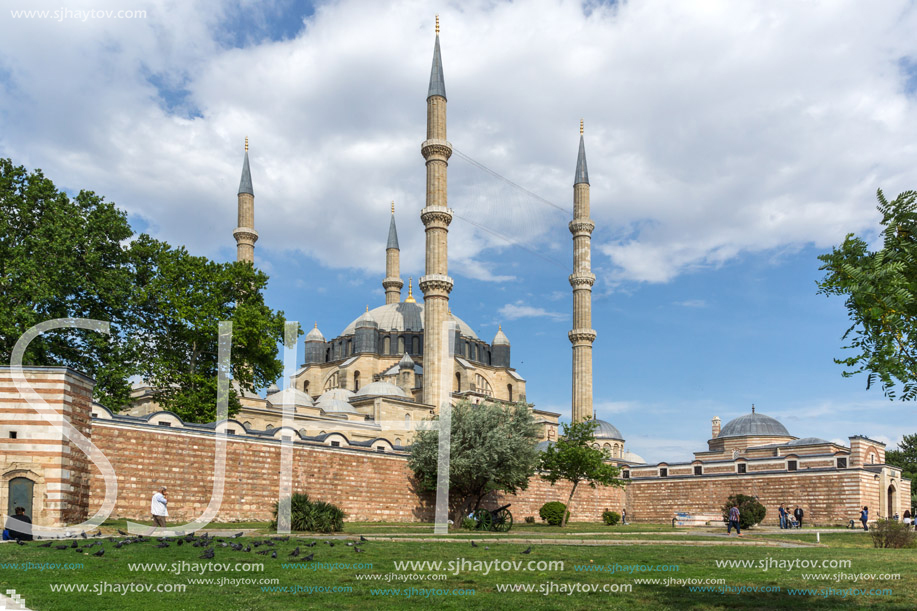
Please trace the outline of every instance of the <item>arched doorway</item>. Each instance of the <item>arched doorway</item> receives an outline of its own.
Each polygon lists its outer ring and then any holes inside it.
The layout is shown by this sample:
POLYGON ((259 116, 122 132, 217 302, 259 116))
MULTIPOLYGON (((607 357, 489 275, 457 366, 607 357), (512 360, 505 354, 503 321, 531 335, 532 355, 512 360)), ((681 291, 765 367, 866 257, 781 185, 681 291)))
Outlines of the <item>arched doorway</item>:
POLYGON ((9 501, 7 515, 14 515, 16 506, 25 508, 26 515, 34 520, 33 513, 33 492, 34 482, 28 478, 22 477, 17 477, 9 480, 8 497, 9 501))
POLYGON ((887 510, 888 514, 887 516, 889 519, 893 517, 897 511, 896 496, 896 490, 894 486, 890 485, 887 490, 887 510))

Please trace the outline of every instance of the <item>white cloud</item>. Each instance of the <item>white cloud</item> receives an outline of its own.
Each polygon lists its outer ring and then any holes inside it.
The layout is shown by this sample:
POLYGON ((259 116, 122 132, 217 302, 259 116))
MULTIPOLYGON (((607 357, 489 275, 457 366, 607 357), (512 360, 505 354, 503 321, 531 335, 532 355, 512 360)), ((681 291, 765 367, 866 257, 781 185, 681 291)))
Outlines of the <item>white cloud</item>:
POLYGON ((523 318, 536 318, 543 317, 558 321, 564 320, 568 318, 566 314, 548 311, 543 308, 533 306, 526 304, 521 300, 511 304, 506 304, 499 309, 499 313, 505 320, 513 320, 523 318))
POLYGON ((700 299, 690 299, 686 300, 673 302, 673 305, 690 308, 704 308, 708 306, 706 300, 700 299))
MULTIPOLYGON (((543 197, 569 209, 578 119, 584 116, 595 222, 595 268, 612 267, 610 281, 664 282, 699 267, 719 266, 741 254, 813 243, 824 248, 876 222, 872 193, 881 185, 890 195, 912 187, 912 144, 917 138, 915 95, 905 91, 900 59, 917 57, 917 10, 908 2, 710 3, 633 2, 583 6, 563 0, 510 3, 479 0, 440 8, 450 138, 456 148, 543 197)), ((379 4, 350 0, 321 4, 297 36, 285 41, 252 41, 242 49, 226 47, 228 19, 270 10, 259 6, 147 0, 136 4, 149 18, 61 23, 44 20, 0 20, 5 55, 0 60, 0 114, 5 119, 0 154, 44 171, 63 187, 94 189, 146 221, 158 236, 205 255, 230 246, 244 135, 250 136, 259 250, 305 252, 327 265, 381 272, 389 201, 396 200, 403 269, 421 269, 424 234, 417 215, 426 193, 419 144, 424 138, 424 100, 432 50, 432 15, 410 0, 379 4)), ((518 278, 500 269, 500 253, 513 243, 567 265, 565 215, 466 167, 455 155, 450 166, 450 202, 459 217, 486 224, 494 233, 475 230, 457 218, 450 229, 450 253, 459 274, 502 283, 518 278)), ((89 8, 121 8, 116 2, 97 0, 89 8)), ((521 309, 510 311, 523 316, 553 315, 521 309)))

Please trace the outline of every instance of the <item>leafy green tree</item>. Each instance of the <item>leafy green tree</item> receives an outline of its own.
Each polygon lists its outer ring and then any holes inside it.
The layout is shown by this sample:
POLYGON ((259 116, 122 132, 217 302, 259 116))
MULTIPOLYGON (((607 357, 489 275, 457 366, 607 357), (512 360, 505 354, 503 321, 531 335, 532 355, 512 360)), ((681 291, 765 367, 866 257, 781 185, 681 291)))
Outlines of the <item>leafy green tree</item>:
MULTIPOLYGON (((563 480, 571 482, 572 486, 566 505, 568 509, 572 508, 573 497, 579 484, 586 483, 593 489, 598 485, 624 487, 624 481, 617 478, 618 468, 606 462, 610 457, 607 451, 594 447, 595 438, 594 433, 597 424, 593 419, 570 424, 563 424, 563 435, 542 454, 540 468, 543 472, 541 477, 553 485, 558 481, 563 480)), ((569 512, 564 514, 562 527, 566 525, 569 512)))
MULTIPOLYGON (((886 452, 886 463, 890 465, 902 468, 902 477, 906 479, 910 479, 913 487, 917 486, 913 482, 917 482, 917 434, 904 435, 896 450, 890 450, 886 452)), ((912 494, 917 494, 917 490, 912 490, 912 494)), ((912 498, 912 505, 917 505, 912 498)))
POLYGON ((739 508, 740 516, 739 525, 741 529, 746 529, 762 522, 766 515, 766 508, 760 503, 756 497, 742 494, 735 494, 729 496, 722 510, 725 520, 728 521, 729 512, 731 507, 735 506, 739 508))
MULTIPOLYGON (((216 402, 218 323, 223 320, 233 321, 232 375, 241 391, 251 391, 268 385, 283 372, 277 348, 282 336, 285 316, 266 307, 262 294, 269 277, 246 263, 217 263, 143 235, 134 236, 125 213, 92 192, 82 191, 72 199, 39 171, 30 172, 6 159, 0 159, 0 359, 8 363, 14 346, 23 333, 36 324, 55 318, 90 318, 110 322, 110 335, 83 330, 63 329, 43 334, 31 342, 22 362, 27 365, 66 365, 96 378, 96 399, 116 411, 130 403, 130 376, 139 375, 154 387, 154 400, 187 420, 200 422, 214 419, 216 402)), ((238 410, 239 398, 231 392, 230 414, 238 410)))
MULTIPOLYGON (((511 493, 526 489, 538 463, 538 453, 535 446, 539 436, 531 411, 523 402, 507 408, 490 402, 476 405, 463 400, 452 408, 450 456, 450 506, 453 512, 453 527, 458 528, 469 511, 477 510, 486 495, 495 491, 511 493)), ((415 434, 409 465, 424 490, 432 491, 436 489, 438 465, 439 433, 432 429, 421 429, 415 434)), ((438 415, 432 419, 438 421, 438 415)))
POLYGON ((906 191, 889 203, 880 189, 877 194, 881 216, 883 247, 873 253, 865 240, 848 233, 843 244, 830 253, 819 256, 826 276, 818 284, 818 294, 845 296, 851 325, 842 337, 850 343, 843 348, 855 351, 853 356, 834 360, 847 368, 842 375, 848 377, 867 371, 867 389, 878 380, 888 399, 914 400, 917 396, 917 258, 917 191, 906 191))
POLYGON ((64 365, 84 372, 96 378, 96 395, 108 404, 122 405, 129 400, 131 361, 125 339, 130 333, 126 304, 130 302, 132 289, 131 276, 122 242, 133 235, 125 213, 92 192, 84 191, 71 198, 38 170, 31 173, 7 159, 0 159, 0 361, 8 364, 16 342, 28 329, 41 322, 56 318, 87 318, 109 321, 112 333, 108 336, 91 331, 64 329, 47 332, 32 341, 23 358, 24 365, 64 365))

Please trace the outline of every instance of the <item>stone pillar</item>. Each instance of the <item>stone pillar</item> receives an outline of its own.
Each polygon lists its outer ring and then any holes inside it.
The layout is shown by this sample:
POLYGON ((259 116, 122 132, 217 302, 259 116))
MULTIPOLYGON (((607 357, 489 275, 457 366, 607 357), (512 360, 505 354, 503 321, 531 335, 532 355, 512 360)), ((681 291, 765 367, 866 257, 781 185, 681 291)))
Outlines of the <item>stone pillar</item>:
POLYGON ((421 151, 426 163, 426 206, 421 213, 421 219, 425 227, 426 237, 425 260, 425 275, 419 279, 419 286, 424 296, 423 402, 439 409, 439 402, 443 392, 441 376, 444 364, 441 356, 443 341, 443 323, 449 319, 449 295, 453 287, 453 281, 448 275, 448 254, 447 249, 448 227, 452 219, 452 212, 447 206, 447 172, 448 160, 452 153, 452 146, 446 139, 446 102, 440 55, 439 38, 437 33, 434 50, 434 55, 429 94, 427 100, 427 138, 422 144, 421 151))
POLYGON ((590 192, 581 123, 581 134, 574 188, 574 217, 568 226, 573 236, 574 250, 574 270, 569 279, 573 292, 573 329, 567 334, 572 344, 573 356, 572 387, 572 422, 593 419, 593 394, 592 345, 596 336, 591 323, 591 291, 596 277, 591 272, 591 234, 594 228, 594 223, 590 218, 590 192))

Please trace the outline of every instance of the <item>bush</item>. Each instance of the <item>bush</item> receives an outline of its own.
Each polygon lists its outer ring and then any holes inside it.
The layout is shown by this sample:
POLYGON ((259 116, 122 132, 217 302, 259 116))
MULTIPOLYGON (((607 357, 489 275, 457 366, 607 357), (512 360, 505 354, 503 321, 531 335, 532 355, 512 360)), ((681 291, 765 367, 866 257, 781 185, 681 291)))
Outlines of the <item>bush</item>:
POLYGON ((910 530, 907 526, 900 522, 892 520, 883 520, 879 519, 875 524, 870 526, 870 534, 873 540, 874 547, 879 548, 892 548, 896 549, 914 547, 917 539, 914 531, 910 530))
MULTIPOLYGON (((291 529, 295 531, 303 531, 327 533, 332 532, 339 532, 343 530, 343 521, 346 516, 343 510, 333 504, 322 501, 311 501, 306 493, 294 493, 290 499, 291 511, 291 529)), ((273 508, 273 519, 269 528, 276 531, 279 506, 279 502, 275 502, 273 508)))
POLYGON ((568 521, 569 520, 570 512, 566 510, 566 506, 563 502, 556 501, 546 503, 540 508, 539 513, 540 517, 550 525, 554 526, 558 526, 562 524, 564 513, 566 512, 568 521))
POLYGON ((535 517, 533 516, 526 516, 524 519, 525 523, 530 524, 534 524, 535 522, 535 517))
POLYGON ((723 508, 724 520, 728 522, 729 511, 731 507, 738 506, 740 513, 740 519, 739 524, 742 529, 749 528, 762 522, 766 515, 766 509, 755 497, 742 494, 738 494, 729 496, 727 501, 723 508))
POLYGON ((606 525, 613 526, 619 523, 621 516, 616 512, 607 510, 603 512, 602 517, 603 521, 606 525))
POLYGON ((462 519, 461 527, 468 530, 476 530, 477 522, 471 518, 466 517, 462 519))

